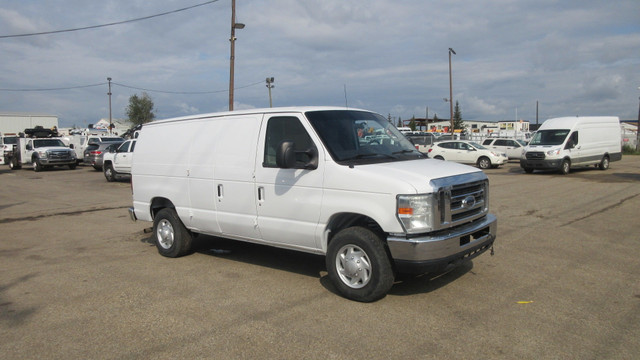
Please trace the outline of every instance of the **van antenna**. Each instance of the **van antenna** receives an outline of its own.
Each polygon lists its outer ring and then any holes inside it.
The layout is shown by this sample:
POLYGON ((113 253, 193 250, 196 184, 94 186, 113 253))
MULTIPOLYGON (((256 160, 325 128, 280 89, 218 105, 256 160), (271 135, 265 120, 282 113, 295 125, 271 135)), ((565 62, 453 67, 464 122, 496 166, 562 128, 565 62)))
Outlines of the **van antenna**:
POLYGON ((347 92, 346 85, 345 83, 344 85, 344 89, 345 103, 345 107, 348 108, 347 92))

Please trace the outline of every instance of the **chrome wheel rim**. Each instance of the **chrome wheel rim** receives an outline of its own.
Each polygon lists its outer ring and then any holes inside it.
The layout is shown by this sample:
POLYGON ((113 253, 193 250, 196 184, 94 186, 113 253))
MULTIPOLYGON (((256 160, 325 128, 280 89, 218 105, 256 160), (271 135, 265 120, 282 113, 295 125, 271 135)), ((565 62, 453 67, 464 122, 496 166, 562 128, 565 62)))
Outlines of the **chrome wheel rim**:
POLYGON ((342 282, 351 288, 358 289, 367 285, 371 279, 372 269, 371 261, 364 250, 357 246, 349 244, 342 247, 338 252, 335 260, 337 272, 342 282))
POLYGON ((174 243, 175 237, 174 231, 173 227, 169 221, 163 218, 158 224, 156 233, 156 237, 159 245, 164 249, 170 249, 174 243))

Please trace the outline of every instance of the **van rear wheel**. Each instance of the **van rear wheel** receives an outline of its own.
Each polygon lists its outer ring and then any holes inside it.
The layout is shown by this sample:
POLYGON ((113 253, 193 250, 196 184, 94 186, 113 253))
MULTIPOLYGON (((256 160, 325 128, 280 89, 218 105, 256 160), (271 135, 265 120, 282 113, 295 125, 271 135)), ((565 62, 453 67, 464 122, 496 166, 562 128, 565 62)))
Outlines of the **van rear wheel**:
POLYGON ((359 227, 351 227, 341 231, 329 242, 326 258, 326 264, 329 277, 340 294, 349 299, 364 302, 370 302, 375 301, 385 296, 392 286, 394 281, 394 274, 390 259, 383 242, 380 236, 367 228, 359 227))
POLYGON ((182 256, 186 254, 191 250, 192 238, 191 234, 186 228, 173 208, 164 208, 158 212, 154 219, 153 234, 154 238, 154 242, 160 254, 164 256, 173 258, 182 256))
POLYGON ((599 165, 599 169, 602 170, 607 170, 609 167, 609 157, 605 155, 602 159, 599 165))

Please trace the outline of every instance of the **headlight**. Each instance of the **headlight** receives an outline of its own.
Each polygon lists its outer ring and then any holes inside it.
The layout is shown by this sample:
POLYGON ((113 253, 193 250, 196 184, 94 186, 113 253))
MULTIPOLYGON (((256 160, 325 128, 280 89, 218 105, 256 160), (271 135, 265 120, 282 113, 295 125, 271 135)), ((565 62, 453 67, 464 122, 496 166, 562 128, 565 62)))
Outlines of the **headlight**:
POLYGON ((560 152, 560 148, 555 148, 557 149, 548 150, 546 154, 550 156, 554 156, 559 154, 560 152))
POLYGON ((47 152, 43 150, 39 150, 37 151, 38 153, 40 158, 47 158, 47 152))
POLYGON ((409 234, 426 232, 434 230, 435 218, 437 211, 437 197, 433 194, 424 194, 420 195, 399 195, 397 198, 397 215, 405 230, 409 234))

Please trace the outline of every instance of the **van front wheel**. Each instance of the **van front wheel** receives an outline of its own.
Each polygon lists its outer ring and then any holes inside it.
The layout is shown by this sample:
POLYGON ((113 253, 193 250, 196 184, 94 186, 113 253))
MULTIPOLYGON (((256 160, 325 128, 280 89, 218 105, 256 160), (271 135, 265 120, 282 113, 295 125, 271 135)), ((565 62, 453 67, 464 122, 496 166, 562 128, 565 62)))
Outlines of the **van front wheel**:
POLYGON ((561 162, 560 173, 562 175, 566 175, 570 173, 570 171, 571 165, 569 160, 565 159, 561 162))
POLYGON ((160 254, 164 256, 173 258, 182 256, 188 253, 191 249, 192 237, 191 235, 177 215, 174 209, 168 208, 164 208, 158 212, 154 219, 153 235, 155 244, 160 254))
POLYGON ((392 286, 394 281, 394 274, 390 259, 383 242, 379 235, 366 228, 360 227, 351 227, 341 231, 329 242, 326 258, 326 265, 330 279, 340 294, 349 299, 364 302, 370 302, 375 301, 385 296, 392 286))

